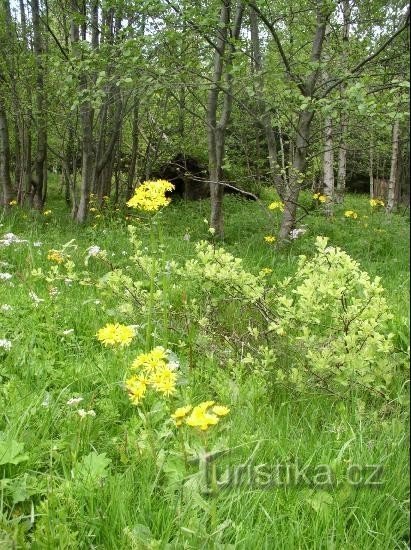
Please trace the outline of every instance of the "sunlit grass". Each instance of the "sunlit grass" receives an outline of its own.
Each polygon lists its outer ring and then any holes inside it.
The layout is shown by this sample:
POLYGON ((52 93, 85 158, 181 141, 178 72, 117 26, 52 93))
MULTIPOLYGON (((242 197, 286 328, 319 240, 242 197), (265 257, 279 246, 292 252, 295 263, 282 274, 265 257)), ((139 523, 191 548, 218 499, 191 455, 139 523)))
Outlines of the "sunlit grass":
MULTIPOLYGON (((408 455, 407 451, 405 377, 398 381, 393 402, 382 404, 358 394, 344 402, 308 390, 306 395, 292 395, 235 365, 229 369, 216 366, 212 354, 197 357, 183 390, 193 403, 208 399, 229 405, 230 413, 216 436, 210 431, 210 441, 232 450, 217 462, 218 475, 250 460, 252 478, 257 465, 293 464, 310 472, 317 465, 331 465, 340 483, 320 489, 301 483, 263 487, 244 480, 236 487, 225 488, 217 496, 213 530, 207 520, 213 500, 197 491, 195 474, 182 495, 179 462, 169 451, 173 437, 171 429, 161 431, 157 445, 166 451, 154 460, 149 451, 149 435, 121 385, 137 350, 132 346, 120 350, 105 349, 96 338, 97 331, 113 320, 114 299, 104 299, 96 285, 59 282, 55 284, 31 277, 32 269, 49 270, 48 251, 75 239, 70 254, 82 279, 98 280, 110 267, 92 260, 85 266, 86 249, 95 244, 106 250, 111 267, 125 267, 131 250, 126 227, 130 222, 138 225, 142 243, 149 244, 150 226, 126 210, 109 205, 93 212, 85 228, 74 225, 61 198, 51 197, 48 216, 15 209, 1 220, 0 236, 10 231, 29 242, 0 248, 1 272, 11 272, 11 281, 0 281, 0 306, 6 304, 13 308, 1 310, 0 337, 12 341, 10 352, 0 351, 0 439, 25 444, 17 453, 15 463, 0 464, 0 547, 52 548, 407 548, 408 455), (381 485, 357 486, 342 482, 348 464, 369 467, 382 464, 381 485), (80 472, 84 459, 94 452, 102 457, 102 475, 97 482, 84 482, 80 472), (95 417, 80 418, 78 407, 95 412, 95 417), (68 405, 70 398, 83 398, 79 406, 68 405), (36 308, 32 292, 41 300, 36 308)), ((316 235, 328 236, 331 245, 343 248, 372 275, 380 275, 394 315, 392 326, 399 351, 406 351, 408 339, 408 212, 388 216, 381 210, 371 208, 367 198, 351 195, 335 209, 333 219, 326 219, 309 192, 303 195, 300 226, 305 225, 307 232, 282 250, 263 241, 266 234, 276 234, 281 213, 264 208, 276 197, 268 192, 260 204, 228 196, 225 200, 226 231, 224 247, 243 260, 247 269, 257 275, 262 268, 270 268, 273 283, 294 271, 299 254, 313 255, 316 235), (345 218, 344 210, 356 210, 358 219, 345 218)), ((166 258, 180 261, 193 256, 193 244, 202 239, 213 241, 208 229, 209 201, 186 203, 175 201, 160 215, 166 258)), ((189 337, 184 331, 173 335, 174 349, 187 363, 187 349, 177 347, 189 337)), ((150 419, 156 427, 156 413, 150 419)))

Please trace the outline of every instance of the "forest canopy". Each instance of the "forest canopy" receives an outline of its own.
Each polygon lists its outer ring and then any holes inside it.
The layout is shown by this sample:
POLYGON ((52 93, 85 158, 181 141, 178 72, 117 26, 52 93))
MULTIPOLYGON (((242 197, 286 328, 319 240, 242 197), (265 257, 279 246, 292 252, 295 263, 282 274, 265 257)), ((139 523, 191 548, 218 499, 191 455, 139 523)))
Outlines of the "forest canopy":
MULTIPOLYGON (((73 218, 82 224, 88 216, 90 192, 101 198, 115 193, 116 200, 127 201, 136 187, 174 158, 192 158, 207 168, 196 182, 211 189, 211 224, 220 236, 223 232, 223 193, 225 184, 256 193, 261 186, 274 186, 285 205, 279 236, 285 240, 294 227, 300 189, 308 188, 325 193, 330 203, 342 201, 345 187, 388 201, 389 211, 409 193, 406 187, 408 172, 409 9, 404 1, 319 0, 298 2, 236 1, 176 2, 170 0, 126 1, 3 0, 0 11, 0 167, 2 202, 6 207, 13 200, 41 210, 47 202, 48 173, 61 173, 62 189, 73 218)), ((190 173, 184 161, 179 167, 188 177, 190 173)))

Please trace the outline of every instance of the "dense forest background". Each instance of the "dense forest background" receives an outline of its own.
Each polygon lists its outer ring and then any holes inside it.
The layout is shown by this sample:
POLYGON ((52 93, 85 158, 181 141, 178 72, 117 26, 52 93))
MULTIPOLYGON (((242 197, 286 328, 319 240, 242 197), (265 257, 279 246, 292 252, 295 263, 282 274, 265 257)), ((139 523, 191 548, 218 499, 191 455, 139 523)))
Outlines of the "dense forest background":
POLYGON ((61 190, 73 218, 81 223, 87 219, 90 193, 95 194, 102 205, 104 195, 125 202, 142 180, 170 176, 187 199, 211 194, 211 227, 223 235, 223 192, 226 184, 257 194, 262 186, 274 186, 285 205, 279 236, 285 240, 294 226, 300 189, 310 188, 327 196, 327 215, 332 215, 333 202, 342 202, 346 188, 383 199, 390 213, 401 200, 408 200, 409 152, 408 104, 409 10, 405 1, 305 0, 296 4, 274 0, 219 1, 125 0, 43 0, 2 1, 0 12, 0 167, 1 201, 6 208, 13 201, 41 210, 47 202, 49 172, 61 175, 61 190))

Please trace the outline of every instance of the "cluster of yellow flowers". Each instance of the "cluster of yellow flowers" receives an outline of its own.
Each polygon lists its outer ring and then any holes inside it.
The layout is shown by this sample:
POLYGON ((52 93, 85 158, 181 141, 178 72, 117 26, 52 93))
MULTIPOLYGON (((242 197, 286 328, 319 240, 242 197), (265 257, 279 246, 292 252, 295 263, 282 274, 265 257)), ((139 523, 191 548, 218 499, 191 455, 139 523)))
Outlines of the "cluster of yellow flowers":
POLYGON ((260 269, 260 274, 263 276, 267 276, 271 274, 273 271, 273 269, 267 267, 260 269))
POLYGON ((269 235, 264 237, 265 242, 269 243, 267 244, 272 244, 276 241, 276 237, 271 235, 269 235))
POLYGON ((194 407, 194 408, 190 405, 178 408, 171 416, 175 423, 179 427, 184 423, 191 427, 198 428, 202 431, 206 431, 211 426, 215 425, 219 422, 220 418, 225 416, 231 411, 228 407, 220 405, 215 405, 215 401, 205 401, 194 407))
POLYGON ((149 212, 156 212, 161 208, 166 206, 170 203, 171 199, 165 196, 166 192, 174 190, 174 185, 165 180, 157 180, 153 181, 147 181, 141 184, 136 190, 134 196, 127 202, 127 206, 149 212))
POLYGON ((69 258, 60 252, 60 251, 52 249, 53 250, 49 250, 47 257, 48 260, 54 262, 58 264, 62 264, 69 258))
POLYGON ((281 211, 284 211, 284 203, 280 201, 275 201, 268 205, 269 210, 275 210, 277 209, 281 211))
POLYGON ((106 346, 119 346, 121 347, 128 346, 131 342, 134 336, 134 331, 132 327, 116 323, 113 324, 109 323, 104 327, 99 330, 96 335, 98 340, 102 342, 106 346))
POLYGON ((43 213, 44 216, 48 216, 52 214, 52 210, 45 210, 43 213))
POLYGON ((14 206, 18 204, 17 200, 11 200, 9 203, 10 206, 14 206))
POLYGON ((348 210, 344 212, 344 216, 348 218, 357 219, 358 217, 358 216, 357 212, 350 210, 348 210))
POLYGON ((313 193, 313 198, 321 203, 324 203, 328 201, 327 196, 324 195, 320 193, 315 193, 314 195, 313 193))
POLYGON ((384 207, 385 205, 384 201, 380 199, 376 198, 377 199, 370 199, 369 203, 371 207, 373 207, 374 208, 379 206, 384 207))
POLYGON ((176 392, 176 385, 177 375, 175 371, 169 363, 166 350, 162 346, 157 346, 151 352, 141 354, 136 358, 132 364, 131 369, 141 371, 126 380, 125 385, 132 403, 138 405, 145 396, 148 388, 151 387, 166 397, 176 392))

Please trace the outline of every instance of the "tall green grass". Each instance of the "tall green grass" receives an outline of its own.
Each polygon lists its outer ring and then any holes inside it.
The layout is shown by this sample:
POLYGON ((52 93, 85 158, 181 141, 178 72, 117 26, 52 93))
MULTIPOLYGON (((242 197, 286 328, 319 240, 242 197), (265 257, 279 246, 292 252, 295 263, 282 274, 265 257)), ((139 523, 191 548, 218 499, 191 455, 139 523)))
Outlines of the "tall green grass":
MULTIPOLYGON (((396 382, 396 399, 383 404, 356 395, 346 403, 308 390, 305 395, 289 394, 240 369, 214 366, 212 357, 197 357, 197 366, 190 374, 185 392, 194 402, 209 398, 229 405, 232 411, 219 432, 210 435, 210 442, 232 450, 216 462, 219 477, 245 463, 247 474, 237 486, 225 487, 214 499, 196 490, 196 467, 182 474, 176 457, 161 454, 174 437, 170 429, 159 434, 157 462, 150 454, 141 422, 120 384, 136 351, 131 348, 119 352, 104 349, 95 338, 96 331, 110 319, 110 303, 105 303, 96 286, 56 283, 57 295, 45 280, 34 280, 29 273, 36 268, 48 269, 47 251, 74 239, 78 248, 71 253, 79 271, 85 271, 84 251, 94 243, 107 251, 114 266, 125 266, 130 249, 126 228, 128 212, 111 207, 95 214, 84 228, 72 223, 61 199, 55 195, 50 202, 50 217, 15 208, 1 219, 0 235, 11 231, 29 242, 0 248, 1 271, 12 273, 12 282, 0 281, 0 305, 8 304, 14 309, 1 311, 0 336, 13 342, 9 352, 0 351, 0 441, 16 442, 14 460, 3 465, 0 454, 0 548, 68 549, 87 548, 146 548, 331 549, 406 548, 408 544, 408 416, 406 375, 396 382), (278 464, 307 469, 311 481, 315 466, 330 465, 337 482, 323 486, 301 483, 261 485, 255 483, 256 467, 263 465, 269 472, 278 464), (351 484, 346 480, 347 469, 355 463, 362 468, 381 465, 379 485, 351 484), (94 452, 100 457, 102 476, 88 478, 84 474, 86 457, 94 452), (82 420, 67 401, 74 396, 83 396, 82 408, 95 410, 96 416, 82 420), (34 292, 43 301, 35 308, 29 292, 34 292), (215 505, 214 525, 209 522, 210 506, 215 505)), ((344 206, 337 206, 333 219, 326 219, 307 193, 302 199, 309 212, 300 223, 307 226, 307 233, 282 250, 266 244, 263 236, 276 233, 280 214, 270 213, 263 205, 228 196, 225 200, 226 233, 224 247, 244 260, 246 268, 255 273, 265 266, 273 269, 273 281, 293 273, 299 254, 313 255, 316 235, 328 236, 331 244, 342 247, 372 275, 380 275, 394 314, 392 325, 398 354, 407 352, 409 328, 408 317, 408 211, 389 216, 372 210, 365 196, 347 196, 344 206), (346 208, 358 211, 358 220, 344 218, 346 208)), ((209 201, 187 203, 176 201, 162 213, 161 221, 166 253, 170 259, 182 260, 193 255, 193 242, 211 238, 204 220, 209 214, 209 201)), ((87 269, 97 278, 106 268, 92 261, 87 269)), ((142 221, 138 222, 142 241, 148 243, 149 229, 142 221)), ((184 341, 186 334, 175 335, 175 341, 184 341)), ((268 192, 264 204, 272 198, 268 192)))

